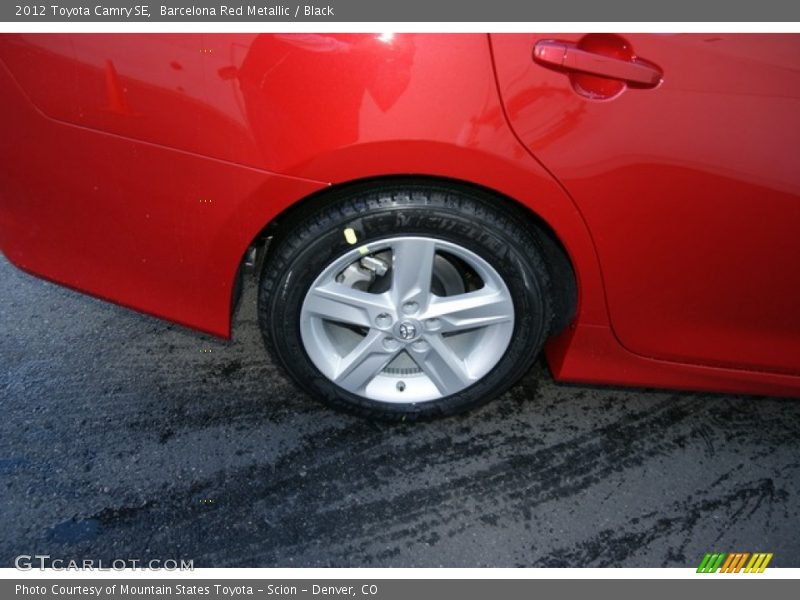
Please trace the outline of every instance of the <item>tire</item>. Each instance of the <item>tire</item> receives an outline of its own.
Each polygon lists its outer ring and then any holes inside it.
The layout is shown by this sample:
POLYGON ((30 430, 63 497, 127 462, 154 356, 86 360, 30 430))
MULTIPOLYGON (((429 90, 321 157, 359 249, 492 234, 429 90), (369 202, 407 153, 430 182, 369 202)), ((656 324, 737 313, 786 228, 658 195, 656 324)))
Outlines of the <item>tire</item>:
POLYGON ((400 181, 357 185, 329 193, 291 215, 274 238, 264 264, 259 287, 259 324, 269 353, 306 392, 332 406, 369 417, 390 420, 410 420, 451 415, 479 406, 508 389, 529 369, 542 348, 553 318, 549 274, 537 236, 513 206, 505 206, 489 193, 458 185, 400 181))

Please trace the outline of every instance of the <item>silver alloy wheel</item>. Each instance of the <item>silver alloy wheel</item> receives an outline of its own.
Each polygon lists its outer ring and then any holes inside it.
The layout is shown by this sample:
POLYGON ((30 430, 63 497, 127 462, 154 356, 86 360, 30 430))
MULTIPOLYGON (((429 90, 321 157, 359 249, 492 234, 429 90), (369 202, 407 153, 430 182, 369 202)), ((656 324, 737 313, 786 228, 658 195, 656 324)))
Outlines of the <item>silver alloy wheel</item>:
POLYGON ((305 350, 312 362, 328 379, 350 392, 372 400, 395 403, 416 403, 434 400, 457 393, 480 380, 501 360, 510 342, 514 324, 514 308, 509 290, 497 271, 484 259, 462 246, 436 238, 415 236, 389 238, 354 248, 327 266, 308 289, 301 311, 300 333, 305 350))

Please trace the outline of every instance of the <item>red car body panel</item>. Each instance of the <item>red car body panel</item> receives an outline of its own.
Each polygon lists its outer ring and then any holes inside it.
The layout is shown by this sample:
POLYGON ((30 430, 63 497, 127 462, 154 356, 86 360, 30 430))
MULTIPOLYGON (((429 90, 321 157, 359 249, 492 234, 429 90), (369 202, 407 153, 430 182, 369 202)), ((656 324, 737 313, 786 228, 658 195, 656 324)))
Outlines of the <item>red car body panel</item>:
MULTIPOLYGON (((513 126, 530 149, 559 178, 576 202, 589 227, 600 259, 613 329, 624 346, 637 354, 671 360, 790 373, 800 372, 800 211, 800 36, 764 35, 709 36, 626 35, 636 54, 656 62, 664 74, 663 84, 656 89, 627 91, 611 101, 588 101, 571 88, 567 74, 543 68, 525 56, 539 36, 497 36, 494 47, 499 79, 513 126)), ((579 41, 582 36, 555 36, 568 41, 579 41)))
POLYGON ((367 178, 410 174, 459 180, 490 188, 529 208, 553 229, 573 262, 579 290, 578 312, 570 327, 547 346, 548 361, 558 379, 787 395, 800 395, 800 279, 797 275, 799 213, 797 160, 800 45, 796 36, 720 36, 714 44, 705 36, 625 36, 633 48, 664 71, 664 80, 656 89, 628 89, 609 100, 588 99, 566 73, 533 62, 533 43, 546 37, 578 42, 582 36, 311 34, 128 35, 0 35, 0 86, 5 110, 0 113, 0 248, 18 267, 76 289, 220 336, 229 336, 233 286, 244 252, 262 229, 285 210, 325 188, 367 178), (755 119, 744 133, 733 127, 745 114, 755 119), (724 48, 720 56, 702 54, 705 48, 724 48), (750 81, 736 84, 736 71, 750 81))

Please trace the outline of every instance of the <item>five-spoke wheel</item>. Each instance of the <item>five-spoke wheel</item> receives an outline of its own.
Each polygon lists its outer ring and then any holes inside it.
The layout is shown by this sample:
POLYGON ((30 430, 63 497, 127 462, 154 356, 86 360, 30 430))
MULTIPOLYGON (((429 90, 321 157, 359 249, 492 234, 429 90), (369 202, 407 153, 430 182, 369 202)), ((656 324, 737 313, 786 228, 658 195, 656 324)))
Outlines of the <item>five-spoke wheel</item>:
POLYGON ((552 318, 548 274, 534 230, 524 226, 515 213, 478 191, 405 182, 398 184, 356 186, 331 195, 312 210, 294 216, 276 236, 264 266, 259 295, 259 320, 268 350, 299 384, 317 398, 361 413, 387 418, 414 418, 454 413, 478 405, 508 388, 529 368, 544 342, 552 318))
POLYGON ((479 380, 499 362, 507 348, 513 332, 514 308, 509 290, 496 270, 484 259, 462 246, 432 237, 410 236, 384 239, 350 250, 325 268, 308 290, 301 310, 300 325, 304 349, 316 367, 334 383, 351 392, 374 400, 405 403, 429 401, 459 392, 479 380), (350 272, 358 273, 361 277, 349 277, 350 272))

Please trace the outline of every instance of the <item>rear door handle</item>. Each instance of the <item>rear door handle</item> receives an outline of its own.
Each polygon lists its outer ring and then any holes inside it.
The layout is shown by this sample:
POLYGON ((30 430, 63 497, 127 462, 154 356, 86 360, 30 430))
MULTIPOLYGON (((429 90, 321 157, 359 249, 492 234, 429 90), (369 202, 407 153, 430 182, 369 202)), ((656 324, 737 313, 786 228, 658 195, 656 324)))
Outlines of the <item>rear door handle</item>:
POLYGON ((580 72, 603 77, 615 79, 643 87, 654 87, 659 84, 662 78, 662 72, 656 67, 638 59, 627 60, 604 55, 578 48, 574 43, 554 40, 539 40, 534 47, 533 59, 537 62, 563 70, 580 72))

